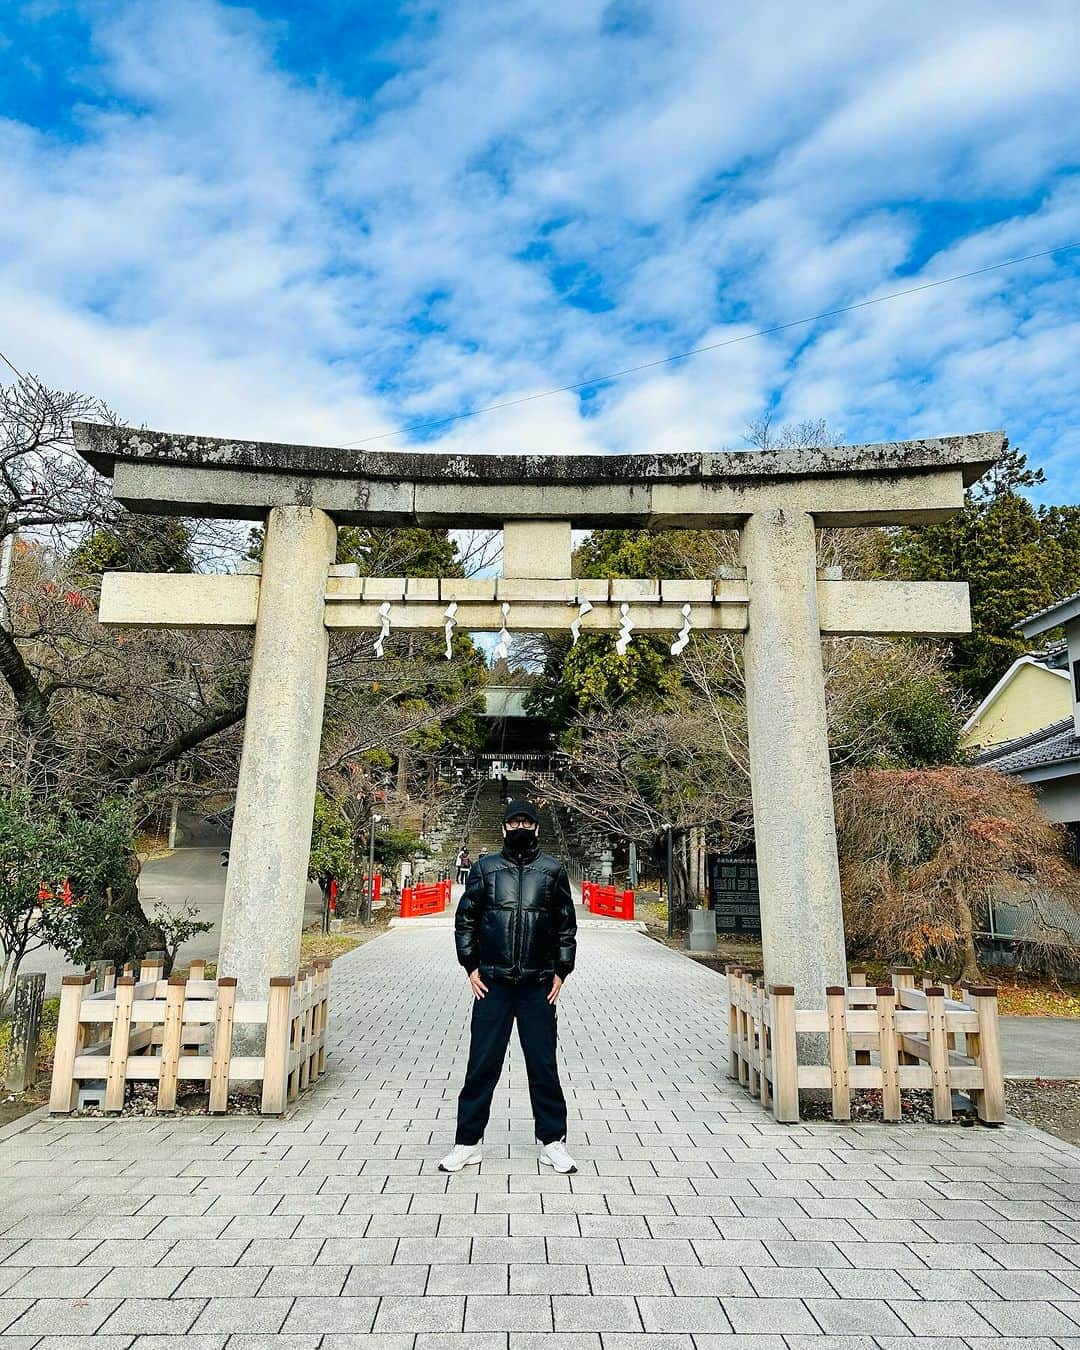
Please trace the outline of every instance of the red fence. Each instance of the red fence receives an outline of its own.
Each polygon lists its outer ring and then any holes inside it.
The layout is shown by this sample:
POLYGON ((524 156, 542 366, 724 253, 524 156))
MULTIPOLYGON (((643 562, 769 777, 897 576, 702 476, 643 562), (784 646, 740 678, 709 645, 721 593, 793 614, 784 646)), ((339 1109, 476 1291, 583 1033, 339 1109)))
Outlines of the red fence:
POLYGON ((621 919, 634 920, 634 891, 630 889, 620 891, 613 885, 604 885, 584 880, 582 886, 583 903, 590 913, 621 919))
POLYGON ((400 917, 420 917, 443 912, 451 899, 451 881, 447 879, 433 883, 402 888, 400 917))

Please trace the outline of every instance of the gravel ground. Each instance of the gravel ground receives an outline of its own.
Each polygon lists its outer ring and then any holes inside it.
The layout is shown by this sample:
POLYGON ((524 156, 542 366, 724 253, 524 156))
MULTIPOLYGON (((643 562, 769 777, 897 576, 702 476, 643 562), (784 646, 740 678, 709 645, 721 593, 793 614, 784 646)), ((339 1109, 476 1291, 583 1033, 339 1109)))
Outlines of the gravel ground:
POLYGON ((1070 1143, 1080 1145, 1080 1081, 1060 1079, 1009 1079, 1006 1083, 1006 1101, 1009 1112, 1070 1143))

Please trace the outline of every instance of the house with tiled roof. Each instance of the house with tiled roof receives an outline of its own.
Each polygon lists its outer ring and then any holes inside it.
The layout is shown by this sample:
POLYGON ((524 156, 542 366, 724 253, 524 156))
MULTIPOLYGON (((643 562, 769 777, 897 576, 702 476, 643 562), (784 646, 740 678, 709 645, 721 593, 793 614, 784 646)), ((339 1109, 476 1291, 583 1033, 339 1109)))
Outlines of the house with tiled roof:
POLYGON ((964 750, 978 752, 1018 739, 1071 715, 1072 702, 1066 642, 1058 640, 1026 653, 1015 660, 978 705, 963 726, 960 743, 964 750))
POLYGON ((1033 615, 1017 626, 1025 638, 1036 638, 1059 628, 1064 629, 1064 640, 1058 658, 1059 669, 1065 677, 1069 705, 1068 712, 1045 725, 990 746, 975 757, 977 763, 986 764, 1032 785, 1038 793, 1042 807, 1051 819, 1067 825, 1073 834, 1076 853, 1080 859, 1080 591, 1033 615))

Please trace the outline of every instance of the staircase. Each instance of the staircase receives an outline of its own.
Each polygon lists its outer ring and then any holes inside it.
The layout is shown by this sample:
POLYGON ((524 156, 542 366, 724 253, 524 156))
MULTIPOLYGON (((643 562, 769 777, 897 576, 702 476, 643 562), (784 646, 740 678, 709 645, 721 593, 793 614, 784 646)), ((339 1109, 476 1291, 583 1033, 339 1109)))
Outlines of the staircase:
MULTIPOLYGON (((435 852, 426 870, 433 873, 454 875, 455 857, 462 842, 466 841, 471 859, 475 861, 482 846, 490 853, 497 852, 502 848, 502 823, 504 808, 498 780, 483 779, 475 783, 449 806, 429 840, 435 852)), ((549 803, 539 808, 541 845, 543 851, 559 857, 566 865, 573 881, 580 882, 581 866, 571 854, 564 823, 554 805, 549 803)), ((535 801, 544 797, 543 782, 537 781, 527 783, 517 782, 510 785, 513 796, 535 801)))
POLYGON ((474 780, 465 783, 456 789, 442 811, 436 824, 428 833, 427 842, 433 851, 432 856, 420 869, 430 878, 445 875, 455 876, 455 857, 466 832, 480 782, 474 780))
POLYGON ((497 780, 484 779, 479 785, 464 835, 471 858, 475 861, 482 846, 489 852, 498 852, 502 846, 502 822, 504 807, 500 794, 500 786, 497 780))

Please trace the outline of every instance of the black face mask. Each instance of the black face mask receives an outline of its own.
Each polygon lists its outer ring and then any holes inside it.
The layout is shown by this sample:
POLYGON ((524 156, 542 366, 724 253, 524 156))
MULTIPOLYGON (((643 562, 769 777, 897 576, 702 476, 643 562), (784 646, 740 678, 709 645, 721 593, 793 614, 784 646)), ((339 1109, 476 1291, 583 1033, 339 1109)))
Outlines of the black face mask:
POLYGON ((533 850, 536 845, 537 839, 536 831, 523 827, 507 828, 504 839, 506 850, 510 853, 520 856, 524 856, 533 850))

